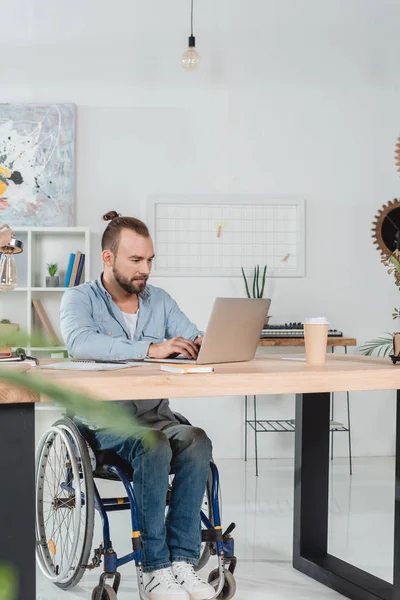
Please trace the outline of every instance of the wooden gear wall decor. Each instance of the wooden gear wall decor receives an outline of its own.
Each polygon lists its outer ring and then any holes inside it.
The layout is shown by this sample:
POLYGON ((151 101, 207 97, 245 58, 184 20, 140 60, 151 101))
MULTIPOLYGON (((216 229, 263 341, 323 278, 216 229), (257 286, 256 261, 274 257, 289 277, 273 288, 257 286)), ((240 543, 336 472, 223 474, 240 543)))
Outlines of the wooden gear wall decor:
POLYGON ((400 250, 400 199, 396 199, 390 201, 380 209, 375 217, 372 228, 374 241, 383 258, 389 256, 396 250, 400 250))
POLYGON ((400 172, 400 137, 396 139, 398 140, 397 141, 395 149, 395 162, 397 170, 398 171, 400 172))

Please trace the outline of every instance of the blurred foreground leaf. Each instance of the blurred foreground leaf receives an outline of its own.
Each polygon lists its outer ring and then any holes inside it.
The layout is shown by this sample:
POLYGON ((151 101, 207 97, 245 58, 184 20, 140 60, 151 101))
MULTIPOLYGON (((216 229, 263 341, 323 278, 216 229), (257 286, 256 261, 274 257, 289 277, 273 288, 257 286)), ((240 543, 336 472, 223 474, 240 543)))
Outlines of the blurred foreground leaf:
POLYGON ((39 396, 44 395, 56 403, 63 406, 69 414, 76 414, 81 415, 90 422, 99 427, 108 429, 112 433, 129 438, 134 437, 142 437, 146 447, 152 447, 156 441, 151 429, 141 427, 129 412, 115 402, 99 401, 79 392, 63 388, 35 375, 31 375, 27 372, 17 372, 10 370, 0 369, 0 380, 4 380, 27 389, 39 396))
POLYGON ((16 572, 14 568, 7 564, 2 563, 0 566, 0 600, 17 600, 17 591, 18 587, 17 582, 17 576, 16 572))

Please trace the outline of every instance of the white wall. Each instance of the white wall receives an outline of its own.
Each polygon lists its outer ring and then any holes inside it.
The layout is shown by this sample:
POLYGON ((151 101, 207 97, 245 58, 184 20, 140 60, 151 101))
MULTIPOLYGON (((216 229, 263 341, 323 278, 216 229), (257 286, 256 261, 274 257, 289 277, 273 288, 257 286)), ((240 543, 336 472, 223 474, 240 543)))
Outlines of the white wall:
MULTIPOLYGON (((179 65, 189 31, 189 0, 119 0, 111 4, 104 0, 71 0, 62 3, 49 0, 16 0, 2 3, 0 102, 75 102, 78 108, 77 147, 76 224, 93 229, 93 276, 100 268, 99 238, 103 227, 100 216, 110 208, 145 219, 147 196, 157 193, 233 193, 296 194, 307 199, 306 278, 268 280, 267 293, 271 295, 274 322, 300 320, 307 314, 327 314, 333 326, 362 341, 394 329, 390 314, 398 299, 398 292, 382 266, 371 240, 371 222, 379 206, 397 195, 400 183, 394 167, 394 144, 399 131, 400 82, 398 65, 400 5, 397 0, 197 0, 195 22, 198 48, 203 60, 200 71, 186 74, 179 65)), ((356 455, 382 455, 394 452, 394 394, 352 394, 353 448, 356 455)), ((243 398, 176 401, 174 405, 209 430, 218 456, 240 456, 243 444, 243 398)), ((164 279, 152 280, 173 294, 190 317, 204 328, 215 295, 243 295, 242 279, 164 279)), ((261 456, 286 456, 292 454, 292 436, 265 436, 259 440, 261 456)), ((293 416, 293 399, 276 397, 263 401, 263 414, 272 417, 293 416)), ((338 453, 346 454, 345 437, 336 436, 338 453)), ((344 395, 338 396, 338 405, 344 408, 344 395)))

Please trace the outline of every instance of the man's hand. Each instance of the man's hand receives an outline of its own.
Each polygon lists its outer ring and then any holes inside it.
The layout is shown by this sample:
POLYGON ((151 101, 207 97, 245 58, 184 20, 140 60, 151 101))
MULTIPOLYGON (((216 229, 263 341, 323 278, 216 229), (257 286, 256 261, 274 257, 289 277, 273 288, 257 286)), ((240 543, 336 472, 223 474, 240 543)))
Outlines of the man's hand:
POLYGON ((148 357, 153 358, 161 359, 168 358, 173 358, 181 354, 190 359, 196 359, 199 351, 199 347, 196 343, 181 337, 176 337, 161 343, 153 344, 155 343, 150 344, 148 351, 148 357))
POLYGON ((204 336, 203 335, 199 335, 194 341, 194 344, 200 349, 201 346, 203 341, 204 336))

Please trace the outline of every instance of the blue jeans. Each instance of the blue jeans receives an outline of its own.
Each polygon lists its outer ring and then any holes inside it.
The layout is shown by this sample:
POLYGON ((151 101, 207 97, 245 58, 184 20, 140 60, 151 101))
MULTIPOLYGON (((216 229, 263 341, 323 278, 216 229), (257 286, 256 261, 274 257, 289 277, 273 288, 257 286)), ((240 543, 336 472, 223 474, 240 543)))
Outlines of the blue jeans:
POLYGON ((134 471, 133 488, 138 506, 143 544, 143 570, 147 572, 162 568, 169 567, 172 561, 185 561, 192 564, 197 564, 200 552, 201 537, 200 516, 212 452, 212 444, 203 430, 192 426, 178 424, 167 427, 163 431, 153 430, 157 444, 148 450, 142 443, 142 437, 128 439, 113 435, 102 429, 91 433, 91 444, 94 450, 112 450, 131 465, 134 471), (169 510, 165 520, 165 511, 170 471, 174 474, 169 510))

